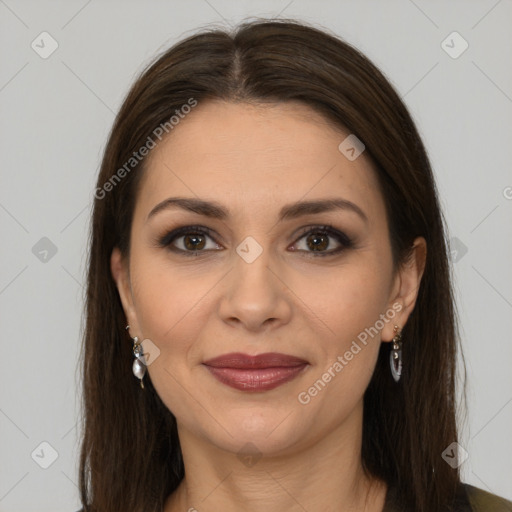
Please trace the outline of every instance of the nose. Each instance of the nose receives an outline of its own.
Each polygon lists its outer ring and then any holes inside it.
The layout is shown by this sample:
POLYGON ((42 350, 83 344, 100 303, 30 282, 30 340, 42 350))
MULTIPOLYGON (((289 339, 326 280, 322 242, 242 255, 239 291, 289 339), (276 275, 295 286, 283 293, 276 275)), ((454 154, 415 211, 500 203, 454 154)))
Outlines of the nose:
POLYGON ((270 329, 274 329, 289 322, 292 314, 292 294, 286 284, 283 267, 273 260, 268 249, 264 248, 262 252, 253 260, 237 253, 233 257, 233 267, 226 277, 221 290, 222 296, 220 300, 218 309, 221 319, 235 327, 242 327, 248 331, 255 332, 265 332, 270 329))

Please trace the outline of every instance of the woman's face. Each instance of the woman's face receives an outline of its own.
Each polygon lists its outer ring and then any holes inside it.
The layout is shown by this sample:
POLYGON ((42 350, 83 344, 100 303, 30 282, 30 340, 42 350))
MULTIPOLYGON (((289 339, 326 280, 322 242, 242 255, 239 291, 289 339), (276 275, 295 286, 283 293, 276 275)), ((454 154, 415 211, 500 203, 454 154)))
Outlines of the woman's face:
POLYGON ((338 147, 350 133, 342 133, 305 105, 288 103, 262 107, 216 101, 200 104, 151 152, 147 170, 139 190, 132 225, 129 264, 122 259, 117 248, 112 254, 112 271, 117 283, 132 336, 139 336, 149 354, 149 375, 158 395, 175 416, 181 432, 235 453, 248 443, 263 454, 284 453, 308 446, 336 430, 360 428, 363 395, 373 373, 381 340, 392 340, 394 324, 403 326, 414 303, 420 275, 414 262, 394 275, 385 206, 372 165, 364 152, 354 160, 350 149, 343 154, 338 147), (229 357, 215 369, 204 362, 231 353, 250 356, 275 353, 295 358, 271 357, 256 368, 249 359, 229 357), (188 209, 166 200, 177 197, 215 205, 188 209), (337 206, 302 205, 337 200, 337 206), (168 236, 177 228, 185 228, 178 235, 168 236))

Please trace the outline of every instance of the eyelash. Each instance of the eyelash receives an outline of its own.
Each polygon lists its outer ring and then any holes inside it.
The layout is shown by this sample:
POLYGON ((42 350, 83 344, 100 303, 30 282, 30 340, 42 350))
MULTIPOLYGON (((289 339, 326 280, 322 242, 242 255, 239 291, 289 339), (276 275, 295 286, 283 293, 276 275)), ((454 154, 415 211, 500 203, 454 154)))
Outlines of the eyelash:
MULTIPOLYGON (((166 248, 171 251, 177 253, 182 254, 187 257, 197 257, 203 252, 208 252, 208 250, 192 251, 187 251, 171 246, 172 242, 179 238, 189 234, 202 235, 207 236, 217 243, 214 238, 212 230, 202 226, 189 225, 175 229, 166 234, 157 241, 158 246, 162 248, 166 248)), ((329 225, 323 225, 319 226, 309 226, 303 229, 296 241, 300 240, 309 234, 319 234, 331 236, 337 240, 340 244, 339 248, 326 252, 305 251, 301 250, 296 252, 304 252, 308 253, 313 257, 324 257, 333 256, 349 248, 353 247, 353 242, 345 233, 341 232, 329 225)))

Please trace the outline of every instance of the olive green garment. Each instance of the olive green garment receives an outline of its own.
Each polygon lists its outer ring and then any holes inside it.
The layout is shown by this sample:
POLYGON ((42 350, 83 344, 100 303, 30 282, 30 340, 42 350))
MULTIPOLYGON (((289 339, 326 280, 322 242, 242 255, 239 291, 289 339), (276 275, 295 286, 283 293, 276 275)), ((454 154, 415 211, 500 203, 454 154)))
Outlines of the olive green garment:
MULTIPOLYGON (((450 512, 512 512, 512 502, 468 484, 460 484, 456 505, 450 512)), ((395 489, 389 489, 387 494, 384 508, 382 512, 414 512, 398 507, 397 492, 395 489)))
MULTIPOLYGON (((461 484, 459 490, 456 507, 449 512, 512 512, 512 502, 467 484, 461 484)), ((385 505, 382 512, 414 512, 412 511, 407 511, 397 506, 397 491, 393 489, 389 489, 387 493, 385 505)), ((84 512, 81 508, 78 512, 84 512)))

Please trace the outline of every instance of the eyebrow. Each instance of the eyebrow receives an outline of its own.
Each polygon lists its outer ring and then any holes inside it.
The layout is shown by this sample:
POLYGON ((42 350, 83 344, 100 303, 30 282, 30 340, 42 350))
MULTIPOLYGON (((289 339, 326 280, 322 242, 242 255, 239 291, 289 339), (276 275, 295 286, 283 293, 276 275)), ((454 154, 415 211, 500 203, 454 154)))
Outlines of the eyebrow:
MULTIPOLYGON (((279 221, 289 220, 310 214, 315 214, 339 210, 352 211, 362 218, 367 224, 368 218, 364 212, 359 206, 352 202, 341 198, 330 198, 320 200, 306 201, 298 202, 286 205, 280 210, 278 218, 279 221)), ((146 219, 146 222, 160 212, 166 210, 174 208, 179 208, 211 218, 221 220, 225 220, 230 217, 230 211, 220 204, 214 201, 208 201, 196 198, 178 197, 170 197, 159 203, 151 210, 146 219)))

